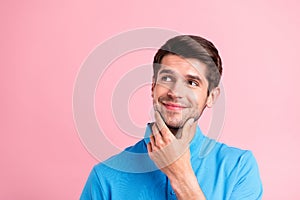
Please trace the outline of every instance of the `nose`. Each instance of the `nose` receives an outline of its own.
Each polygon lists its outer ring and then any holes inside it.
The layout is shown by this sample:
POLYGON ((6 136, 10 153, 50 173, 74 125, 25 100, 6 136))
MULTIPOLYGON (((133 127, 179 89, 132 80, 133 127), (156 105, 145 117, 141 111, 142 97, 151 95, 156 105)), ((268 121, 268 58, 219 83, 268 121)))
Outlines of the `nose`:
POLYGON ((185 92, 184 85, 183 83, 180 83, 180 81, 176 81, 176 82, 172 84, 172 85, 169 89, 167 94, 169 94, 167 95, 173 98, 182 98, 185 92))

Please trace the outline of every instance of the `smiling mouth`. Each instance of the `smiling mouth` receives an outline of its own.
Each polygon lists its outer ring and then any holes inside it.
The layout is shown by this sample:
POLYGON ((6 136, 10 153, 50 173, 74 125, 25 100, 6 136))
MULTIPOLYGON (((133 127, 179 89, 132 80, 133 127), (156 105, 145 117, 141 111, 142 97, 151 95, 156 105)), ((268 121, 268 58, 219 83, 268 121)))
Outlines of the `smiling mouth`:
POLYGON ((175 111, 179 111, 184 109, 187 108, 185 105, 175 103, 167 102, 162 102, 162 103, 164 106, 165 107, 169 110, 175 111))

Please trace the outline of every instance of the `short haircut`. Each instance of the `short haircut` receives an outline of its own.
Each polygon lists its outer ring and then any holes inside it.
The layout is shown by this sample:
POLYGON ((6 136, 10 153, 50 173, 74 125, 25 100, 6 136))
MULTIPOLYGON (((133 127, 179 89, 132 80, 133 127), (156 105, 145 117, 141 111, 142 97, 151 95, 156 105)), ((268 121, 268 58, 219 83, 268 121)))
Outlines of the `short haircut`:
POLYGON ((198 60, 206 65, 206 72, 205 76, 207 79, 209 84, 208 89, 208 94, 213 88, 218 87, 222 73, 222 62, 217 49, 216 48, 213 43, 199 36, 189 35, 180 35, 175 37, 168 40, 157 52, 154 57, 153 64, 153 68, 154 78, 156 82, 158 70, 159 71, 161 62, 164 56, 171 54, 180 56, 184 58, 193 58, 198 60))

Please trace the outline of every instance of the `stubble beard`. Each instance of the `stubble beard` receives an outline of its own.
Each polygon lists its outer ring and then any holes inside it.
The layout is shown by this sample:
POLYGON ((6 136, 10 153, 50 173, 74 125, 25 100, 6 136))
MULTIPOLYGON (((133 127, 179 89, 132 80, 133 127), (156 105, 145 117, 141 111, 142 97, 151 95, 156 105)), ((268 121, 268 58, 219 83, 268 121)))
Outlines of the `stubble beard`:
POLYGON ((199 119, 202 113, 195 109, 188 108, 184 109, 181 111, 170 111, 163 107, 163 105, 159 105, 161 106, 157 106, 157 110, 160 114, 162 118, 166 125, 176 138, 180 138, 182 134, 182 129, 186 122, 191 118, 193 118, 195 123, 198 119, 199 119))

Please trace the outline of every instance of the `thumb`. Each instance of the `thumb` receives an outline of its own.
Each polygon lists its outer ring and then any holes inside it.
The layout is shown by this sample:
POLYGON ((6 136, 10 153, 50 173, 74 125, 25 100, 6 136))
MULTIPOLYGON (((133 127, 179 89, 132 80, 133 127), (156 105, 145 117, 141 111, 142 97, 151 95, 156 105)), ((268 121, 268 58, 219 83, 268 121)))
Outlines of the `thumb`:
POLYGON ((182 142, 186 142, 189 143, 193 138, 195 134, 195 130, 193 130, 194 120, 194 118, 191 118, 187 120, 183 127, 182 132, 182 138, 180 138, 184 141, 182 142))

